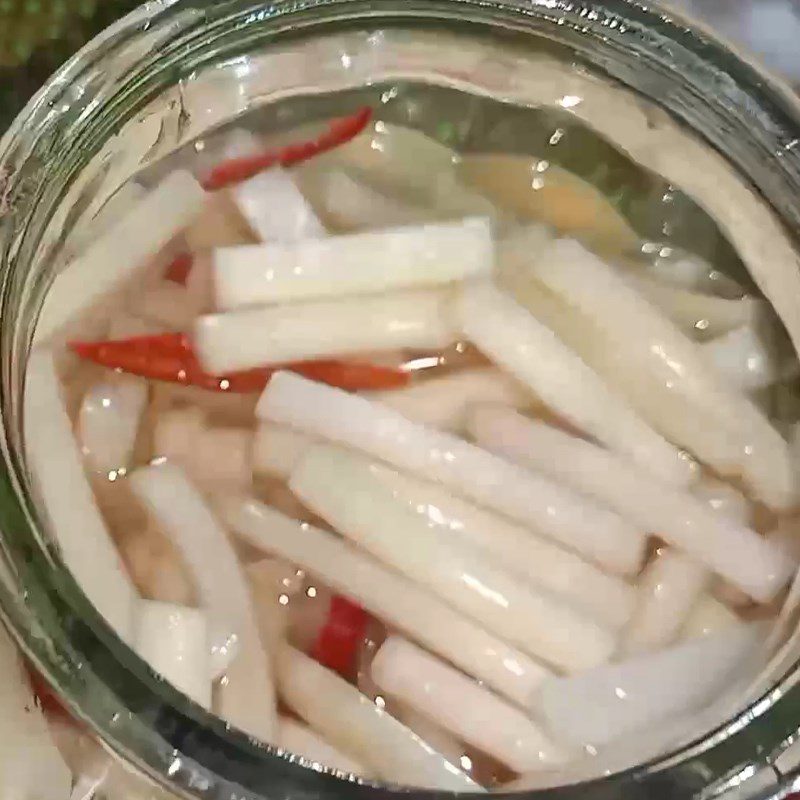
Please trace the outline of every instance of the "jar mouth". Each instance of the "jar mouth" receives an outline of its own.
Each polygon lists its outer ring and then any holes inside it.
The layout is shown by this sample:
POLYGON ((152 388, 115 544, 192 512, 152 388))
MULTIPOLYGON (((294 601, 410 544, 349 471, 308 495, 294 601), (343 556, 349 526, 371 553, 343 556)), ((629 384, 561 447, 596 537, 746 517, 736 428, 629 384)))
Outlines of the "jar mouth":
MULTIPOLYGON (((150 104, 183 81, 212 73, 219 77, 253 74, 247 108, 296 94, 330 90, 307 67, 309 52, 294 53, 296 43, 316 41, 316 69, 338 56, 350 59, 352 67, 336 88, 354 87, 380 79, 436 74, 443 85, 481 90, 510 102, 519 98, 503 78, 514 52, 523 52, 532 39, 551 42, 556 50, 666 111, 728 159, 749 181, 794 236, 800 229, 800 109, 788 89, 689 25, 628 0, 600 0, 578 7, 564 0, 498 0, 491 5, 475 0, 325 0, 266 6, 243 1, 179 0, 166 5, 144 5, 100 35, 65 65, 29 103, 0 142, 0 357, 0 400, 3 416, 0 527, 3 531, 0 590, 2 612, 25 652, 60 692, 74 714, 96 732, 111 749, 153 777, 190 796, 271 797, 292 792, 394 794, 392 789, 350 783, 301 767, 201 711, 155 677, 115 636, 88 602, 44 537, 25 471, 21 427, 22 386, 35 313, 58 262, 63 237, 93 191, 111 192, 129 176, 112 174, 103 149, 114 135, 118 150, 130 123, 146 119, 150 104), (449 48, 445 36, 488 45, 479 57, 456 59, 459 47, 449 48), (249 54, 266 47, 272 66, 261 74, 249 54), (326 48, 327 35, 352 36, 345 50, 326 48), (436 47, 405 46, 433 34, 436 47), (502 39, 504 53, 487 54, 502 39)), ((800 727, 786 707, 799 697, 798 664, 788 663, 769 691, 728 723, 686 747, 635 768, 581 785, 543 790, 537 796, 607 797, 618 791, 626 797, 686 797, 736 786, 764 765, 775 762, 800 727)), ((129 165, 153 162, 170 151, 161 134, 165 124, 176 124, 175 147, 224 120, 184 113, 186 98, 176 96, 177 103, 162 117, 157 139, 129 165)), ((223 108, 226 120, 245 109, 223 108)))

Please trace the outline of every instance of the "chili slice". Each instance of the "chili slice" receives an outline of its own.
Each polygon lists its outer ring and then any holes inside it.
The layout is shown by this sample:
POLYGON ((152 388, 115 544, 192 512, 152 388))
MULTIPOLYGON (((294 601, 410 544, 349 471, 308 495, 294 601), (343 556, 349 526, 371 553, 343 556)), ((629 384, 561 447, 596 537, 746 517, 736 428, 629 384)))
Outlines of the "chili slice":
POLYGON ((400 369, 353 362, 327 360, 300 362, 260 368, 218 376, 205 372, 200 365, 188 336, 184 333, 166 333, 134 337, 122 340, 91 342, 72 341, 69 346, 80 357, 106 367, 149 379, 195 386, 209 390, 233 393, 254 393, 262 390, 273 373, 279 369, 288 369, 311 379, 351 391, 396 388, 407 384, 411 377, 400 369))
POLYGON ((194 262, 194 258, 189 252, 182 252, 176 256, 167 266, 164 273, 164 279, 181 285, 185 285, 194 262))
POLYGON ((355 669, 358 651, 364 640, 370 616, 364 609, 340 595, 334 595, 331 601, 328 617, 313 647, 311 656, 321 664, 346 677, 351 677, 355 669))
POLYGON ((373 112, 369 107, 364 107, 351 115, 330 121, 327 130, 315 139, 288 145, 284 147, 249 156, 234 158, 224 161, 213 168, 202 182, 203 188, 209 191, 215 191, 246 180, 271 167, 278 165, 286 167, 299 163, 348 142, 363 131, 372 118, 373 112))

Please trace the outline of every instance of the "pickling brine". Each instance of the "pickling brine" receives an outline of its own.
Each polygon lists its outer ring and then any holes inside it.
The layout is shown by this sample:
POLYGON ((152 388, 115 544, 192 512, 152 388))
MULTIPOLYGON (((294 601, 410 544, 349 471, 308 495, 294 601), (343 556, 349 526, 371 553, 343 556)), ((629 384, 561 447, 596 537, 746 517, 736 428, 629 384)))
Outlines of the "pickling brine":
MULTIPOLYGON (((350 778, 464 792, 550 785, 633 765, 710 729, 742 707, 786 642, 796 598, 788 590, 798 564, 795 321, 779 297, 785 261, 764 261, 745 230, 733 230, 715 184, 677 182, 668 151, 659 176, 591 119, 511 107, 451 90, 406 84, 319 98, 294 99, 251 113, 134 176, 68 238, 66 263, 44 300, 26 376, 26 453, 37 494, 65 561, 96 608, 129 646, 193 702, 281 751, 350 778)), ((695 166, 727 176, 723 161, 695 166)), ((794 253, 787 239, 772 245, 794 253)))

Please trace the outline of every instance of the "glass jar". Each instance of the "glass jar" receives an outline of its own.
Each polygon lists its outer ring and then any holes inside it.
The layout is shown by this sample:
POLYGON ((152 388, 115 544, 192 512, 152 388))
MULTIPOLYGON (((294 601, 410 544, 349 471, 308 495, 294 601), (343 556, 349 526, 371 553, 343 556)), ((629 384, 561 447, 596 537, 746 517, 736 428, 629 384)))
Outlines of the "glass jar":
MULTIPOLYGON (((5 621, 31 662, 52 687, 63 705, 125 770, 153 781, 139 796, 148 797, 156 784, 180 796, 215 799, 389 797, 392 790, 351 783, 305 767, 257 743, 195 707, 152 673, 113 633, 87 601, 49 541, 26 476, 21 421, 21 397, 27 351, 43 294, 62 260, 62 243, 136 170, 253 107, 298 95, 316 95, 391 80, 416 80, 468 91, 519 105, 560 107, 581 117, 586 86, 606 86, 592 121, 602 133, 623 132, 622 148, 641 156, 652 131, 684 137, 674 120, 728 160, 766 200, 792 235, 800 231, 800 107, 791 92, 688 25, 632 0, 332 0, 260 4, 251 0, 179 0, 146 4, 102 34, 62 67, 30 102, 0 142, 0 335, 2 426, 0 603, 5 621)), ((792 745, 800 727, 800 671, 789 655, 760 700, 721 729, 667 757, 589 783, 532 793, 538 797, 598 799, 711 798, 729 791, 737 798, 782 797, 792 791, 796 762, 792 745)))

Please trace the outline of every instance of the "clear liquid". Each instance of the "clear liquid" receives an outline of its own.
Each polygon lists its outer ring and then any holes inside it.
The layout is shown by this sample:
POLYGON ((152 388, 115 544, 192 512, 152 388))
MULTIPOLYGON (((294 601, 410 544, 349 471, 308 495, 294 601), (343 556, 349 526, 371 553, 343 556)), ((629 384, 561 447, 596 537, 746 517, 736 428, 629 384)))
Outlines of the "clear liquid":
MULTIPOLYGON (((273 145, 304 139, 325 120, 367 105, 376 109, 376 124, 416 129, 453 152, 456 169, 409 178, 411 168, 397 180, 380 167, 381 158, 394 158, 391 152, 375 156, 377 168, 351 169, 350 176, 404 207, 413 207, 425 220, 452 216, 463 197, 437 191, 455 176, 459 184, 497 209, 500 228, 508 230, 527 222, 543 221, 560 226, 562 235, 577 235, 615 261, 642 266, 662 261, 662 274, 684 252, 708 263, 705 291, 724 297, 757 296, 744 265, 712 219, 679 189, 638 167, 614 147, 562 111, 521 109, 451 90, 411 84, 402 84, 278 103, 245 116, 204 140, 194 143, 136 179, 147 187, 175 168, 203 169, 215 161, 230 130, 244 128, 273 145), (493 180, 501 166, 525 179, 504 185, 493 180), (501 157, 499 162, 480 160, 488 154, 501 157)), ((85 464, 103 517, 141 597, 192 606, 201 603, 196 587, 176 548, 143 511, 130 492, 126 479, 134 470, 164 456, 179 463, 213 503, 226 493, 246 492, 291 517, 330 531, 332 527, 305 507, 280 479, 257 473, 254 479, 235 462, 226 476, 220 471, 228 453, 206 461, 186 442, 186 460, 158 450, 153 427, 165 413, 200 408, 206 427, 253 431, 256 395, 227 395, 148 380, 148 402, 131 461, 107 473, 85 464)), ((249 580, 263 639, 273 643, 285 639, 302 651, 313 653, 328 619, 334 592, 299 566, 278 558, 266 559, 249 546, 235 542, 238 555, 249 580)), ((501 787, 518 776, 512 768, 383 695, 368 675, 371 657, 393 628, 372 615, 356 657, 342 673, 347 680, 434 745, 476 781, 489 788, 501 787)), ((465 341, 439 351, 404 350, 374 356, 382 364, 409 372, 411 386, 468 369, 489 367, 489 360, 465 341)), ((332 235, 377 227, 361 209, 344 214, 334 199, 320 195, 318 185, 328 170, 323 159, 296 167, 291 172, 332 235)), ((757 402, 779 423, 798 419, 796 379, 791 371, 756 394, 757 402)), ((87 390, 108 375, 102 368, 82 362, 64 372, 64 388, 70 415, 75 425, 87 390)), ((725 599, 735 613, 745 619, 771 618, 776 607, 761 607, 734 594, 725 599)), ((747 499, 747 515, 762 534, 776 526, 777 517, 760 503, 747 499)), ((170 319, 149 317, 140 295, 127 301, 127 312, 145 318, 154 331, 170 319)), ((787 348, 780 325, 772 321, 769 345, 784 359, 787 348)), ((699 314, 692 334, 699 343, 707 338, 704 314, 699 314)), ((538 410, 545 420, 563 425, 563 419, 538 410)), ((205 230, 207 245, 214 246, 214 234, 205 230)), ((281 713, 293 715, 293 709, 281 705, 281 713)))

